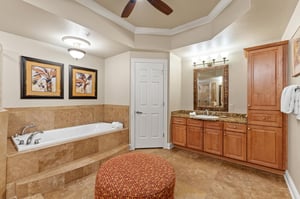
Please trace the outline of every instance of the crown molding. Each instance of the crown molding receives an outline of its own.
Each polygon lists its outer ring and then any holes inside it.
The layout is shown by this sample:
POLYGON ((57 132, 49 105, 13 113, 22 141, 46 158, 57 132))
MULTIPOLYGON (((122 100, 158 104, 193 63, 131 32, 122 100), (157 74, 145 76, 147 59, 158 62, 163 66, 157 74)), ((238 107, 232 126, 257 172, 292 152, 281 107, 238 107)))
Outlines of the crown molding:
POLYGON ((221 0, 207 16, 197 19, 176 27, 170 29, 156 28, 141 27, 137 27, 128 22, 124 19, 108 10, 100 5, 94 0, 74 0, 78 3, 85 7, 86 7, 91 10, 97 14, 102 16, 110 20, 124 28, 129 31, 130 31, 135 34, 143 34, 158 35, 171 36, 191 29, 194 28, 207 24, 213 21, 232 1, 233 0, 221 0))

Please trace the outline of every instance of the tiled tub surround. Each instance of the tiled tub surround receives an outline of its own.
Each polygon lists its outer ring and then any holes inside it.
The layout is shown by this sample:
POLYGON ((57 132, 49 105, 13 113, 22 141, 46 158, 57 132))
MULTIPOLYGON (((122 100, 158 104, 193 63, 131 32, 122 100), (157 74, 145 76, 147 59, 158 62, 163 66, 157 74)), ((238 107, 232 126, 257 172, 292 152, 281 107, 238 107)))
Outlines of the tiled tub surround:
POLYGON ((125 128, 127 128, 129 123, 129 106, 115 105, 85 105, 83 106, 68 106, 46 107, 38 107, 16 108, 8 108, 9 119, 8 122, 8 137, 9 137, 21 132, 23 127, 31 123, 34 123, 36 127, 29 129, 29 131, 42 130, 48 130, 68 127, 99 122, 109 122, 118 121, 123 123, 125 128))
POLYGON ((55 189, 64 187, 68 183, 74 180, 90 174, 97 171, 102 161, 112 156, 128 151, 129 134, 128 127, 119 131, 73 142, 63 144, 43 149, 30 151, 21 153, 16 151, 12 143, 13 142, 8 142, 7 175, 7 191, 6 195, 8 199, 14 196, 21 198, 39 193, 44 193, 55 189))
MULTIPOLYGON (((67 183, 96 171, 102 161, 116 154, 128 151, 129 135, 128 125, 129 117, 129 107, 117 105, 86 105, 82 106, 35 107, 19 108, 7 108, 7 118, 6 122, 7 128, 7 135, 4 136, 7 143, 6 192, 6 198, 10 198, 17 196, 20 198, 37 193, 44 193, 65 186, 67 183), (39 150, 31 150, 27 152, 17 152, 10 138, 11 136, 21 132, 22 128, 30 123, 34 123, 36 127, 30 129, 26 132, 41 130, 48 130, 74 126, 99 122, 112 122, 118 121, 123 123, 124 129, 113 133, 87 138, 83 140, 66 143, 39 150)), ((6 165, 1 163, 0 168, 6 165)), ((0 176, 0 180, 2 180, 3 176, 0 176)))

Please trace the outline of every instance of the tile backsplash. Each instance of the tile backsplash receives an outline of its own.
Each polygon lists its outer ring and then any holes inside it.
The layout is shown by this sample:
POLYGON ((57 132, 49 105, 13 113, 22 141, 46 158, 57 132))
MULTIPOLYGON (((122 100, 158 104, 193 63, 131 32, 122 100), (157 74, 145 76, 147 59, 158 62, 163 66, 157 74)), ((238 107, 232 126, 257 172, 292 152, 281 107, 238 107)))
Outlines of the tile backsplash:
POLYGON ((104 121, 106 122, 119 121, 124 123, 124 127, 128 127, 129 115, 129 106, 113 105, 102 105, 92 105, 70 106, 44 107, 37 107, 15 108, 7 108, 8 112, 8 132, 7 136, 9 137, 16 134, 21 132, 24 126, 32 123, 36 126, 32 129, 28 129, 28 131, 43 130, 47 130, 67 127, 98 122, 104 121))

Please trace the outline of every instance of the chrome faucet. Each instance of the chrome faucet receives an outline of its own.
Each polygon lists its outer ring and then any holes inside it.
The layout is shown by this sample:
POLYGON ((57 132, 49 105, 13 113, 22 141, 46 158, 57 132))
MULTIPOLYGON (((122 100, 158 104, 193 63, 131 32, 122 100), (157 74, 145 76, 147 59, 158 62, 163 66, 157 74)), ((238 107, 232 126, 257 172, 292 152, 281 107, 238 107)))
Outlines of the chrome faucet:
POLYGON ((209 115, 209 113, 208 109, 205 109, 205 115, 209 115))
POLYGON ((31 133, 31 135, 27 138, 26 142, 26 146, 27 145, 31 144, 32 141, 34 136, 40 133, 43 133, 43 131, 38 131, 31 133))
POLYGON ((21 134, 21 135, 25 134, 25 133, 28 128, 32 128, 36 126, 32 123, 30 124, 25 126, 22 131, 21 134))

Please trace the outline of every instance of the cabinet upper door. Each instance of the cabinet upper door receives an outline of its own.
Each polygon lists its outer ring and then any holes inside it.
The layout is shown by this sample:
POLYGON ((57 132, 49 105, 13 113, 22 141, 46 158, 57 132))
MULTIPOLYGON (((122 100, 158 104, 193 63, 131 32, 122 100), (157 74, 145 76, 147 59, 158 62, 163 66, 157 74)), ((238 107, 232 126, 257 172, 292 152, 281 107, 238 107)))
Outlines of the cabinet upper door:
POLYGON ((248 59, 248 109, 273 110, 280 110, 280 99, 282 90, 285 85, 286 77, 285 69, 286 65, 286 43, 285 45, 269 46, 271 47, 260 49, 255 49, 247 51, 248 59))

